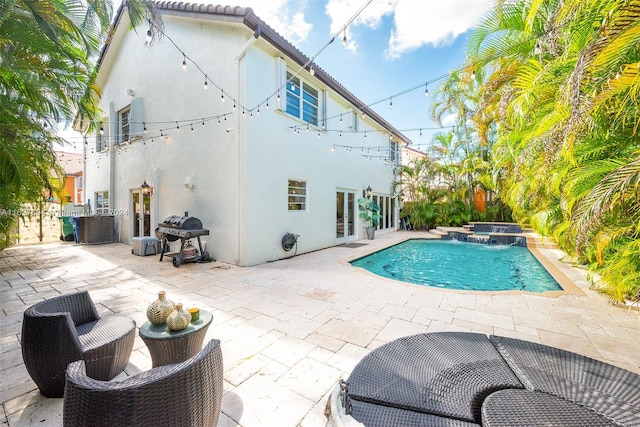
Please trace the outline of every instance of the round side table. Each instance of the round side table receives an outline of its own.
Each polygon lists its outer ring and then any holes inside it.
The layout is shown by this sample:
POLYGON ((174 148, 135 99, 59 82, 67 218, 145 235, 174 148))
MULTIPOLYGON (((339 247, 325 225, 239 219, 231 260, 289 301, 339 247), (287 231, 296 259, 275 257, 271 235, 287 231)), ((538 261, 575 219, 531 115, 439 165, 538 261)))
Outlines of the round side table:
POLYGON ((139 335, 142 339, 149 350, 152 360, 152 367, 156 367, 164 365, 183 362, 197 354, 202 348, 203 341, 207 330, 212 321, 213 317, 212 313, 201 309, 199 320, 191 323, 184 329, 180 331, 171 331, 165 324, 161 325, 155 325, 147 321, 139 328, 139 335))

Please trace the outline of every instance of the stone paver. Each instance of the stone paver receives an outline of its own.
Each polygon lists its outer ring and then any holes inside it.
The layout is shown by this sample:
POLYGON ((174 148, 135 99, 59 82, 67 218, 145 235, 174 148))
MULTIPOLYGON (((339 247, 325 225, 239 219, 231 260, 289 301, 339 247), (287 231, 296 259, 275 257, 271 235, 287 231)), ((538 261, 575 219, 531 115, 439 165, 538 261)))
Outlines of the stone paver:
MULTIPOLYGON (((157 256, 139 257, 132 255, 128 244, 86 245, 64 242, 9 248, 0 252, 0 393, 2 400, 0 424, 15 427, 34 425, 61 427, 63 400, 42 398, 24 367, 19 343, 23 311, 32 304, 60 294, 88 289, 101 314, 119 313, 133 318, 139 326, 146 320, 145 310, 162 289, 171 300, 211 311, 215 317, 205 339, 221 339, 225 370, 224 393, 219 426, 266 427, 323 427, 327 422, 323 414, 326 398, 339 378, 346 378, 357 362, 372 349, 399 337, 422 332, 469 331, 510 336, 564 348, 640 373, 640 311, 610 305, 603 297, 588 288, 585 271, 558 262, 563 254, 555 248, 539 250, 580 288, 583 294, 551 297, 522 293, 488 293, 448 291, 387 280, 350 266, 347 261, 420 233, 394 232, 379 235, 359 248, 336 247, 246 269, 220 263, 186 264, 174 269, 169 258, 159 264, 157 256)), ((127 369, 115 380, 151 369, 151 361, 144 343, 137 336, 127 369)))

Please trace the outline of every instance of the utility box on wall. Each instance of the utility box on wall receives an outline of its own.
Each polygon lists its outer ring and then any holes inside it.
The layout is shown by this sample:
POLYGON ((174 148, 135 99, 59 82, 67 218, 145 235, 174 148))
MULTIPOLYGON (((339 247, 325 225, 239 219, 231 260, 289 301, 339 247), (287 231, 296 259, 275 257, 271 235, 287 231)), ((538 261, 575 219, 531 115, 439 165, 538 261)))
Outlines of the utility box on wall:
POLYGON ((155 255, 160 253, 161 245, 160 241, 156 237, 146 236, 141 237, 132 237, 132 248, 131 253, 135 255, 142 256, 155 255))

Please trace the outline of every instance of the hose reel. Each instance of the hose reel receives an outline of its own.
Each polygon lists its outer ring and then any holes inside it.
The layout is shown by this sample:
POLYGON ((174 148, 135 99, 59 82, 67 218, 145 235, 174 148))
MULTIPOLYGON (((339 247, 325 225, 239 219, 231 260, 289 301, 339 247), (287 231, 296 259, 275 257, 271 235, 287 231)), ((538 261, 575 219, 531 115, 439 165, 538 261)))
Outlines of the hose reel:
POLYGON ((288 252, 296 245, 299 235, 295 235, 291 233, 286 233, 283 237, 281 241, 282 249, 288 252))

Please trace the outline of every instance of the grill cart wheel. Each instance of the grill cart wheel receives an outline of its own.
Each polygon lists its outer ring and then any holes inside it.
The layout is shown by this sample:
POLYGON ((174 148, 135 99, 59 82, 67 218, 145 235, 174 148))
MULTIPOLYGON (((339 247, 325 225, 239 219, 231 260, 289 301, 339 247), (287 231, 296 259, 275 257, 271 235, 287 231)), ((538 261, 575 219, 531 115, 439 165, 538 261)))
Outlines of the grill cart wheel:
POLYGON ((182 257, 181 256, 176 254, 176 255, 173 256, 172 262, 173 266, 177 268, 181 265, 182 261, 182 257))

